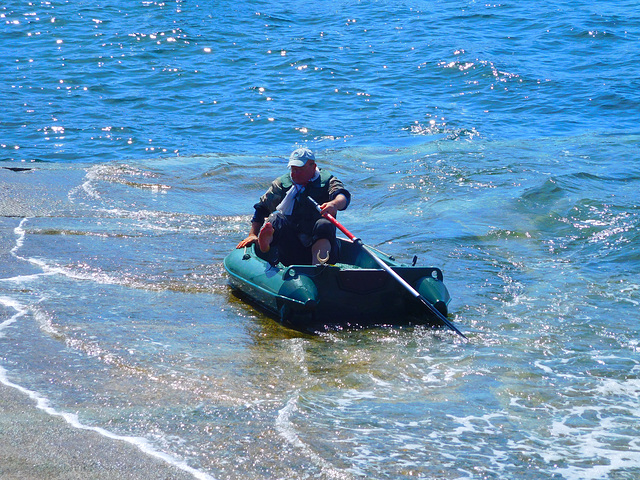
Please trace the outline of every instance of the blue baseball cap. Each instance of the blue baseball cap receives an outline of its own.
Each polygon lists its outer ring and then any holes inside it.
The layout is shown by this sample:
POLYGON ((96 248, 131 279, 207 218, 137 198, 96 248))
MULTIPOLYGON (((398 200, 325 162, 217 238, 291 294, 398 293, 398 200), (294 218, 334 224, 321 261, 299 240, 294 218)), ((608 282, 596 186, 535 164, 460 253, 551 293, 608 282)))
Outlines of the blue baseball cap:
POLYGON ((298 167, 302 167, 310 160, 315 161, 315 155, 310 149, 306 148, 299 148, 292 152, 288 163, 288 167, 294 166, 298 167))

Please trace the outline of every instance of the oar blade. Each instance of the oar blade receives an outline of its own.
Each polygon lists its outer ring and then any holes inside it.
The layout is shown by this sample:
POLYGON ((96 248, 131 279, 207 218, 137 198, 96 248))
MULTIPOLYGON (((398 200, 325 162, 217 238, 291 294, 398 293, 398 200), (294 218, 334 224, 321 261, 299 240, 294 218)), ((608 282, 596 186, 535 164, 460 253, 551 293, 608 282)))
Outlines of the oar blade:
POLYGON ((453 331, 466 340, 468 340, 468 338, 449 320, 432 304, 420 294, 417 298, 448 328, 453 331))

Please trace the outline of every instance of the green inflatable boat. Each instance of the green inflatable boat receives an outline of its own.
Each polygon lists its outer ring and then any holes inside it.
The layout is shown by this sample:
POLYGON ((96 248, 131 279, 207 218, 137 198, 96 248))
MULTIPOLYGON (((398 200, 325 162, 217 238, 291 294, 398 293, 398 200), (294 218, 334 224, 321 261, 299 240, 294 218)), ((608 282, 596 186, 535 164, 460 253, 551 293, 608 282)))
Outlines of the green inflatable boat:
POLYGON ((252 303, 274 316, 285 326, 301 331, 322 331, 346 328, 357 328, 390 325, 415 325, 448 326, 462 335, 446 318, 450 295, 444 283, 441 269, 417 266, 396 262, 394 258, 362 244, 358 239, 338 238, 339 252, 339 262, 331 265, 272 265, 257 254, 256 245, 232 251, 224 260, 224 266, 228 274, 229 283, 239 297, 252 303))

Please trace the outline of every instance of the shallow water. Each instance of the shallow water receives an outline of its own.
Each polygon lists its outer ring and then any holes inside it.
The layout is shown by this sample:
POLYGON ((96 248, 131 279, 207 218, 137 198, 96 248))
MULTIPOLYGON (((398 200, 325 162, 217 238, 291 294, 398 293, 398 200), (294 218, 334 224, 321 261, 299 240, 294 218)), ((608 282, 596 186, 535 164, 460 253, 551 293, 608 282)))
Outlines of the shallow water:
POLYGON ((0 125, 1 167, 32 169, 24 171, 0 170, 1 245, 0 256, 0 381, 27 391, 70 421, 133 442, 202 478, 563 478, 567 479, 634 478, 640 473, 638 310, 640 302, 638 111, 637 51, 640 22, 635 3, 567 4, 388 3, 322 2, 300 8, 295 2, 228 4, 212 7, 183 2, 113 2, 98 7, 77 2, 15 3, 0 7, 3 37, 0 88, 9 100, 0 125), (302 143, 317 150, 319 163, 343 179, 353 194, 353 204, 339 219, 367 242, 403 260, 442 268, 452 297, 449 317, 471 340, 466 343, 452 333, 412 327, 304 335, 284 328, 236 298, 228 288, 221 260, 246 233, 252 206, 272 178, 282 173, 289 150, 302 143))

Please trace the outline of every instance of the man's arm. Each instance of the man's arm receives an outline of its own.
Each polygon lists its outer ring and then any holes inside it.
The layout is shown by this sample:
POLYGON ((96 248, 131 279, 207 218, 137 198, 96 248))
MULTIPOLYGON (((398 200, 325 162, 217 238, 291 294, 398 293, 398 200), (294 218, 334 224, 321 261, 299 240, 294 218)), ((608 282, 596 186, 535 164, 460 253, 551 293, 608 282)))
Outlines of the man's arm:
POLYGON ((250 234, 235 247, 239 249, 246 247, 251 245, 257 242, 259 233, 262 226, 262 223, 257 222, 252 220, 250 234))
POLYGON ((337 212, 346 209, 349 203, 347 198, 344 194, 340 193, 332 200, 328 202, 324 203, 320 206, 322 214, 328 213, 334 217, 337 215, 337 212))
POLYGON ((251 222, 251 227, 250 232, 246 238, 237 244, 236 248, 243 248, 257 242, 259 233, 264 223, 264 221, 276 207, 280 202, 284 196, 281 179, 279 178, 274 181, 266 193, 260 198, 259 202, 254 205, 255 212, 251 222))

